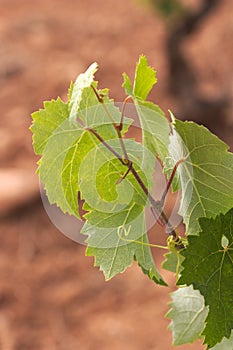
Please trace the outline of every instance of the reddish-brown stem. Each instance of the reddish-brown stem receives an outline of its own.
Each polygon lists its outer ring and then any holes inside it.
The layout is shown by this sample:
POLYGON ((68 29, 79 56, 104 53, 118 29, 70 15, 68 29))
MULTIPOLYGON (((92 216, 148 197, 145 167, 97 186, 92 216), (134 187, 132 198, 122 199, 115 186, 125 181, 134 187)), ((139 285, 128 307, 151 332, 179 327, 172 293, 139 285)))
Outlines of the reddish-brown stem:
POLYGON ((105 104, 103 99, 98 92, 96 88, 92 85, 91 86, 91 87, 93 90, 99 102, 100 102, 109 118, 111 122, 117 133, 119 139, 123 154, 124 159, 127 160, 128 160, 128 157, 126 149, 123 141, 120 127, 116 124, 111 114, 108 110, 105 104))
POLYGON ((96 89, 92 84, 91 87, 95 94, 100 104, 101 103, 102 104, 104 102, 102 97, 100 95, 96 89))
POLYGON ((130 171, 132 166, 132 162, 131 161, 130 165, 125 173, 116 183, 117 184, 119 184, 126 178, 130 171))
POLYGON ((118 128, 117 130, 118 136, 121 146, 123 153, 124 160, 127 161, 128 159, 128 155, 125 147, 124 142, 122 138, 121 132, 118 128))
POLYGON ((124 101, 123 104, 121 115, 121 118, 119 126, 119 130, 122 131, 123 127, 124 114, 125 112, 126 105, 131 99, 132 101, 132 97, 131 96, 127 96, 124 101))
POLYGON ((157 212, 152 205, 151 206, 150 208, 153 215, 156 221, 160 226, 164 227, 165 225, 164 221, 161 219, 160 215, 161 214, 157 212))
POLYGON ((170 187, 171 187, 172 182, 176 173, 178 166, 185 161, 185 158, 181 158, 183 159, 178 160, 175 165, 173 169, 170 177, 168 181, 165 189, 162 196, 160 201, 161 205, 162 206, 163 206, 168 192, 170 187))
POLYGON ((122 163, 123 164, 125 165, 122 159, 121 158, 120 154, 117 152, 105 141, 104 140, 94 129, 90 128, 86 128, 86 130, 90 131, 108 150, 119 159, 122 163))

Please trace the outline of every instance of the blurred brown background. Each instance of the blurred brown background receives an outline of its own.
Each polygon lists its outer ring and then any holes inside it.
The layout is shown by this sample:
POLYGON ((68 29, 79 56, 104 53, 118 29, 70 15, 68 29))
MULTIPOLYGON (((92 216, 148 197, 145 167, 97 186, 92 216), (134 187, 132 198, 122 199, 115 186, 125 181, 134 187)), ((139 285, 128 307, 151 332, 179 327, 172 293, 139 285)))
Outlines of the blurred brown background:
MULTIPOLYGON (((61 350, 88 349, 113 350, 172 350, 171 333, 166 329, 169 323, 164 317, 169 299, 168 292, 174 290, 174 282, 170 274, 164 274, 171 286, 167 289, 154 285, 135 265, 124 274, 107 283, 100 272, 94 268, 92 259, 84 257, 85 247, 73 242, 60 233, 50 222, 41 203, 37 176, 34 175, 37 159, 32 152, 30 127, 30 113, 42 106, 42 101, 65 95, 70 82, 92 62, 97 61, 100 67, 97 77, 101 87, 109 87, 111 96, 120 102, 124 97, 121 74, 124 70, 132 77, 138 56, 142 53, 146 54, 150 64, 157 69, 159 82, 150 98, 161 105, 164 110, 170 109, 183 119, 193 119, 208 126, 232 146, 232 131, 233 121, 231 100, 232 96, 233 26, 233 1, 221 0, 198 21, 193 30, 181 38, 174 34, 182 28, 182 18, 172 20, 135 0, 73 0, 0 0, 0 104, 1 108, 0 129, 0 233, 0 350, 61 350), (171 66, 172 53, 174 62, 171 66)), ((201 343, 178 347, 182 350, 204 349, 201 343)), ((190 1, 194 11, 198 11, 202 1, 190 1)), ((155 257, 159 264, 163 258, 155 251, 155 257)))

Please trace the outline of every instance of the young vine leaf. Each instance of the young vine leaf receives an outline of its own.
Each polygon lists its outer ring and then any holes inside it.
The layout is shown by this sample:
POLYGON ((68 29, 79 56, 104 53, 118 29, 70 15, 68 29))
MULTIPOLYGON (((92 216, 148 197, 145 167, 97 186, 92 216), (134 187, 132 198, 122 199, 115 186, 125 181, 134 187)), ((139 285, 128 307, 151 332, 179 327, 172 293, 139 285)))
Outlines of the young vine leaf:
POLYGON ((158 155, 161 160, 164 160, 168 152, 169 136, 170 130, 169 123, 162 110, 156 105, 146 100, 147 97, 152 88, 157 81, 155 70, 148 66, 147 58, 143 55, 141 55, 136 67, 134 84, 133 87, 129 77, 125 72, 123 75, 124 81, 122 86, 123 86, 127 94, 132 97, 136 107, 140 121, 143 137, 143 145, 149 149, 153 154, 158 155))
POLYGON ((204 303, 204 299, 198 290, 194 290, 192 286, 180 288, 176 291, 172 293, 171 292, 172 302, 170 303, 171 309, 167 314, 166 317, 172 320, 168 328, 172 331, 173 339, 173 345, 181 345, 187 343, 192 343, 199 338, 205 326, 205 320, 207 316, 208 312, 208 307, 205 307, 204 303))
MULTIPOLYGON (((179 160, 183 158, 184 160, 178 167, 177 173, 179 174, 180 186, 182 190, 182 198, 179 210, 179 213, 183 218, 186 228, 187 234, 197 235, 199 231, 198 218, 203 217, 214 218, 217 214, 222 213, 224 214, 233 207, 233 154, 227 151, 229 147, 206 128, 193 122, 183 122, 175 119, 174 124, 173 134, 170 138, 170 145, 169 147, 170 159, 167 160, 170 165, 172 159, 173 166, 179 160)), ((177 182, 173 190, 178 189, 177 182)))
MULTIPOLYGON (((136 238, 132 234, 128 234, 126 238, 131 241, 125 241, 121 239, 126 229, 130 230, 130 228, 136 232, 145 232, 145 221, 143 213, 142 211, 135 221, 130 225, 126 225, 119 236, 115 227, 103 228, 98 228, 87 223, 84 226, 82 233, 89 236, 87 240, 88 246, 86 252, 86 256, 95 256, 95 266, 99 266, 101 270, 104 274, 107 281, 117 274, 125 271, 127 267, 131 266, 134 260, 136 261, 146 275, 157 284, 166 285, 163 279, 157 270, 149 246, 147 246, 148 242, 147 235, 143 234, 136 238)), ((112 218, 106 218, 107 224, 111 224, 112 218)), ((127 213, 125 213, 125 218, 127 217, 127 213)))
POLYGON ((212 347, 222 340, 223 337, 229 338, 233 327, 233 314, 232 310, 233 298, 233 208, 227 214, 218 216, 214 219, 201 218, 199 221, 201 229, 199 236, 188 235, 188 245, 181 253, 185 259, 182 264, 183 268, 178 284, 193 285, 195 289, 198 289, 205 299, 205 305, 209 306, 209 312, 206 321, 206 325, 203 334, 205 337, 205 342, 209 348, 212 347))
POLYGON ((49 139, 53 133, 68 117, 69 113, 68 109, 68 105, 59 98, 55 100, 44 102, 44 108, 32 114, 33 123, 30 129, 33 133, 33 145, 35 153, 39 155, 43 153, 45 147, 49 139))
POLYGON ((136 68, 134 81, 133 88, 130 79, 126 73, 123 73, 123 75, 124 81, 122 86, 125 88, 127 94, 135 98, 145 101, 149 93, 153 87, 157 82, 156 73, 154 69, 148 65, 148 63, 147 58, 143 55, 141 55, 137 64, 136 68))

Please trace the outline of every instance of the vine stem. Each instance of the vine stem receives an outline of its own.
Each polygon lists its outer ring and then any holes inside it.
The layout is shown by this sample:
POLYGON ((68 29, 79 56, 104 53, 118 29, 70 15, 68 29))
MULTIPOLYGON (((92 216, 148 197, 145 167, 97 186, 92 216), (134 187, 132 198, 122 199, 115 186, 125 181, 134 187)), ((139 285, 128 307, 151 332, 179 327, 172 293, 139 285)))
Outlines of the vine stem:
POLYGON ((122 159, 122 156, 116 151, 100 136, 96 130, 87 127, 86 129, 94 135, 123 165, 125 165, 132 174, 149 200, 150 203, 154 210, 155 210, 156 214, 161 221, 163 226, 167 225, 167 226, 169 230, 169 235, 173 236, 173 240, 176 244, 177 242, 176 246, 177 250, 180 250, 184 248, 184 243, 180 242, 180 238, 178 234, 169 221, 169 220, 164 212, 161 208, 161 206, 160 201, 156 201, 149 192, 147 188, 139 175, 133 166, 133 162, 128 159, 122 159))
POLYGON ((132 97, 131 96, 127 96, 124 101, 123 104, 121 115, 121 118, 119 126, 120 131, 122 131, 123 127, 124 114, 125 112, 126 105, 131 99, 132 101, 132 97))
MULTIPOLYGON (((173 240, 176 244, 177 250, 183 249, 184 247, 183 243, 180 242, 180 239, 178 234, 169 221, 161 206, 161 201, 156 201, 152 196, 144 183, 133 166, 133 162, 129 159, 122 136, 123 122, 125 108, 127 103, 131 98, 129 95, 124 101, 121 116, 120 124, 118 126, 113 118, 111 114, 108 110, 104 102, 103 96, 101 96, 96 88, 92 84, 91 87, 97 98, 99 102, 103 107, 111 122, 117 133, 123 153, 123 157, 110 146, 95 130, 91 128, 86 129, 93 133, 98 140, 114 155, 117 157, 122 164, 128 167, 127 174, 123 177, 125 178, 128 173, 131 172, 147 197, 153 209, 152 212, 155 216, 159 223, 163 226, 167 225, 167 227, 169 230, 169 235, 173 236, 173 240)), ((166 196, 168 189, 170 187, 172 180, 170 180, 169 185, 165 190, 166 194, 164 195, 166 196)), ((172 176, 174 177, 177 167, 173 170, 174 174, 172 176)))
POLYGON ((177 170, 178 166, 185 161, 185 158, 183 158, 181 159, 176 162, 174 167, 173 168, 172 172, 168 181, 165 189, 162 195, 160 202, 162 205, 163 206, 169 189, 170 188, 175 175, 177 170))
POLYGON ((123 120, 121 116, 121 118, 120 125, 117 125, 114 120, 111 114, 108 110, 104 102, 104 100, 102 96, 99 93, 96 88, 92 85, 91 86, 91 87, 93 90, 99 102, 100 102, 109 118, 111 122, 117 133, 120 143, 123 153, 125 161, 126 160, 128 160, 128 157, 126 149, 123 141, 121 132, 122 128, 122 122, 123 120))

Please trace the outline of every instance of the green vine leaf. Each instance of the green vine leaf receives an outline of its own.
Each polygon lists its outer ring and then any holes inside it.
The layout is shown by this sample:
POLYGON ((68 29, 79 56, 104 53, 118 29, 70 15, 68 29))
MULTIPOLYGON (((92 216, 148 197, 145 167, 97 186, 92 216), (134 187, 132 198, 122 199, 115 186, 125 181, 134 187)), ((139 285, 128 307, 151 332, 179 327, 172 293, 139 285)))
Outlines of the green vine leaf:
POLYGON ((49 139, 53 133, 69 116, 68 104, 63 102, 59 97, 57 100, 53 100, 44 102, 44 109, 40 109, 39 111, 32 113, 32 117, 33 123, 30 129, 33 133, 33 145, 35 153, 41 155, 49 139))
MULTIPOLYGON (((38 111, 32 114, 33 122, 31 129, 33 132, 33 144, 36 154, 43 154, 43 155, 39 162, 38 172, 39 172, 41 182, 45 185, 48 198, 51 204, 55 203, 65 212, 78 216, 78 209, 77 191, 75 194, 75 188, 72 192, 72 199, 66 196, 67 189, 72 178, 63 167, 67 153, 73 151, 73 144, 77 145, 85 132, 83 129, 77 126, 70 125, 69 120, 69 113, 68 104, 63 102, 59 97, 56 101, 44 102, 44 109, 38 111), (62 177, 64 173, 68 175, 64 191, 62 177)), ((71 170, 76 171, 76 166, 71 170)), ((76 183, 72 186, 76 187, 76 183)))
MULTIPOLYGON (((196 235, 199 231, 199 226, 198 219, 201 217, 213 218, 220 213, 225 213, 233 207, 233 154, 227 151, 229 147, 204 127, 192 122, 183 122, 175 119, 173 134, 170 139, 169 154, 170 152, 170 165, 172 160, 173 166, 179 159, 184 159, 184 162, 179 165, 177 171, 182 192, 182 198, 179 210, 179 213, 183 218, 186 225, 187 234, 196 235)), ((173 190, 178 188, 177 181, 173 190)))
POLYGON ((209 305, 209 313, 206 322, 206 326, 203 332, 205 336, 205 343, 212 347, 222 340, 223 337, 229 338, 233 327, 233 314, 232 310, 233 298, 233 208, 227 214, 218 216, 214 219, 203 218, 199 220, 201 229, 200 236, 188 236, 188 247, 181 252, 185 259, 182 264, 183 268, 178 284, 184 284, 189 285, 193 284, 194 288, 199 290, 204 297, 205 301, 205 305, 209 305), (223 247, 222 241, 222 237, 226 237, 228 241, 228 246, 223 247))
POLYGON ((136 66, 135 77, 133 88, 130 79, 125 72, 123 75, 124 81, 122 86, 123 86, 127 94, 133 98, 138 114, 142 130, 143 138, 143 145, 148 148, 151 152, 157 156, 158 156, 163 162, 168 153, 168 149, 170 128, 169 123, 162 110, 156 105, 146 100, 147 96, 157 81, 156 75, 156 71, 148 65, 146 57, 142 55, 139 60, 136 66))
POLYGON ((143 271, 152 280, 157 284, 166 285, 163 279, 157 270, 149 247, 145 229, 145 219, 143 209, 133 202, 130 207, 128 207, 118 215, 107 215, 92 213, 87 214, 88 221, 85 224, 83 228, 82 233, 88 236, 86 241, 88 245, 86 252, 86 256, 94 256, 95 260, 95 266, 98 266, 105 276, 106 280, 109 280, 117 274, 123 272, 136 260, 143 271), (121 222, 122 231, 119 236, 119 222, 121 222), (94 220, 94 225, 90 224, 94 220))
MULTIPOLYGON (((148 244, 145 226, 145 218, 144 209, 147 204, 147 198, 135 179, 132 174, 128 174, 124 181, 118 183, 120 176, 124 174, 127 168, 120 163, 118 159, 112 159, 112 154, 101 144, 102 149, 93 149, 82 163, 79 174, 82 180, 80 186, 81 191, 86 201, 85 207, 89 211, 85 216, 87 221, 83 228, 82 233, 88 236, 86 241, 88 245, 86 255, 95 257, 95 266, 99 266, 103 272, 107 280, 122 272, 136 260, 144 273, 157 283, 166 285, 156 268, 148 244), (97 174, 94 169, 98 169, 97 174)), ((149 152, 143 149, 142 145, 132 140, 125 140, 125 146, 129 157, 133 162, 135 169, 149 189, 153 186, 153 182, 151 181, 155 162, 155 157, 149 152)), ((118 140, 112 140, 108 143, 118 152, 120 152, 120 145, 118 140)))
MULTIPOLYGON (((32 114, 33 122, 31 129, 33 133, 33 144, 36 154, 42 154, 38 170, 40 177, 40 181, 44 184, 48 198, 51 204, 56 203, 63 211, 79 218, 78 201, 78 192, 80 189, 79 168, 88 153, 95 147, 98 149, 100 141, 84 127, 91 127, 96 129, 101 137, 106 140, 118 138, 117 134, 106 112, 99 103, 92 88, 88 87, 82 90, 82 96, 79 102, 79 109, 77 115, 84 125, 70 123, 69 103, 64 103, 59 97, 56 101, 44 102, 44 108, 32 114)), ((104 98, 106 107, 113 117, 116 123, 120 121, 121 114, 118 108, 114 106, 114 101, 109 99, 107 90, 99 90, 98 93, 104 93, 104 98)), ((128 130, 131 120, 126 117, 122 133, 124 134, 128 130)), ((97 88, 97 83, 93 82, 94 87, 97 88)), ((75 89, 71 88, 72 92, 75 89)))
POLYGON ((192 343, 199 338, 205 326, 205 320, 207 316, 208 312, 208 307, 205 307, 204 303, 204 299, 198 290, 194 290, 192 286, 188 287, 179 288, 176 292, 171 293, 172 301, 170 305, 171 307, 170 311, 166 315, 167 318, 171 319, 171 324, 170 322, 169 328, 172 332, 173 338, 173 345, 181 345, 187 343, 192 343))
MULTIPOLYGON (((53 202, 65 210, 70 214, 79 217, 79 212, 78 193, 80 190, 79 170, 83 160, 86 156, 93 148, 98 147, 99 141, 97 140, 87 131, 82 130, 80 137, 74 140, 67 138, 67 149, 65 153, 57 148, 51 148, 52 144, 48 144, 48 152, 45 153, 42 159, 43 168, 40 169, 40 174, 41 180, 46 186, 48 196, 51 203, 50 193, 53 188, 53 183, 50 183, 49 179, 53 174, 51 174, 51 170, 45 178, 43 174, 46 169, 50 170, 49 166, 49 161, 56 157, 54 159, 61 158, 60 166, 61 176, 59 182, 61 184, 54 194, 53 202), (64 208, 64 201, 70 205, 64 208), (62 193, 61 200, 57 196, 62 193), (50 154, 52 150, 54 154, 50 154)), ((61 136, 61 143, 63 144, 65 135, 61 136)), ((54 171, 58 171, 58 163, 56 163, 56 167, 54 171)), ((58 136, 56 132, 53 137, 57 139, 58 136)), ((52 137, 51 143, 54 141, 52 137)))
POLYGON ((126 89, 125 90, 127 94, 132 96, 143 101, 145 101, 149 93, 157 81, 156 75, 156 71, 148 65, 148 63, 147 58, 143 55, 141 55, 137 64, 136 68, 134 81, 133 88, 130 79, 126 73, 123 74, 124 81, 122 86, 126 89))
POLYGON ((133 89, 131 81, 129 77, 126 73, 123 73, 123 82, 122 86, 125 90, 126 94, 130 96, 133 96, 133 89))
POLYGON ((166 282, 164 280, 158 271, 155 264, 154 259, 151 252, 151 247, 147 246, 148 242, 149 244, 147 234, 140 236, 139 242, 141 242, 141 244, 137 243, 137 247, 136 247, 134 259, 135 259, 145 275, 146 275, 153 281, 157 284, 159 284, 163 286, 167 286, 166 282))
POLYGON ((70 167, 68 172, 66 166, 64 169, 64 164, 68 154, 68 160, 72 151, 72 156, 77 153, 77 146, 85 133, 82 128, 71 126, 71 125, 68 119, 59 126, 49 139, 43 152, 43 155, 40 161, 38 170, 39 172, 40 180, 45 186, 47 196, 51 204, 56 203, 61 208, 63 212, 78 216, 77 206, 78 207, 77 191, 77 182, 74 183, 74 176, 76 177, 77 164, 74 160, 72 170, 70 167), (65 189, 63 185, 63 176, 66 176, 65 189), (68 188, 72 188, 72 194, 70 199, 68 188))
POLYGON ((139 59, 139 61, 136 66, 136 70, 135 75, 133 90, 133 95, 137 98, 145 101, 149 93, 157 81, 156 74, 155 70, 151 67, 148 64, 147 58, 143 55, 141 55, 139 59))
POLYGON ((157 156, 163 161, 166 157, 168 153, 169 138, 170 128, 169 123, 162 110, 156 105, 151 102, 147 101, 135 100, 135 104, 139 117, 142 130, 143 138, 143 142, 144 146, 148 148, 151 152, 157 156))

